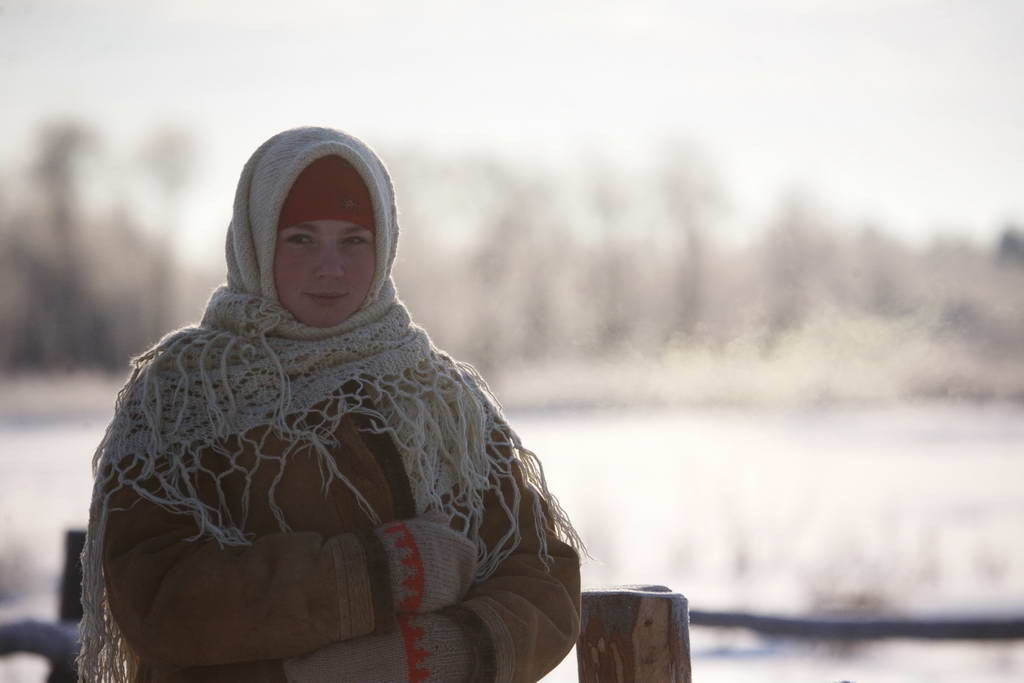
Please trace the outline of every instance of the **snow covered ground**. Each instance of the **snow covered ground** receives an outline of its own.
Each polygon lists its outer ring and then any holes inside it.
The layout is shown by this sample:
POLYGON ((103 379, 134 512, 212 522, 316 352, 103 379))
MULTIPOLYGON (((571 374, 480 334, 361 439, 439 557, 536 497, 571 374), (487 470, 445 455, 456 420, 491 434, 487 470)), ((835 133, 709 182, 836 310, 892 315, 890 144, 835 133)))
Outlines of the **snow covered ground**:
MULTIPOLYGON (((832 609, 859 609, 928 614, 1024 611, 1024 407, 1001 404, 900 405, 865 408, 706 411, 680 410, 594 412, 513 410, 511 417, 527 444, 542 456, 551 486, 573 517, 594 558, 584 566, 584 587, 644 582, 663 584, 687 595, 694 609, 740 608, 796 614, 832 609)), ((62 559, 63 530, 86 523, 91 452, 104 429, 109 397, 88 408, 53 415, 6 406, 0 413, 0 578, 18 587, 18 597, 0 602, 0 622, 27 616, 50 618, 56 611, 55 587, 62 559)), ((1024 644, 895 643, 853 647, 817 646, 695 628, 692 633, 695 681, 825 681, 845 679, 878 682, 940 681, 1006 682, 1024 679, 1024 644)), ((38 683, 46 667, 30 657, 0 659, 0 683, 38 683)), ((568 661, 545 680, 560 683, 575 681, 575 661, 568 661)))

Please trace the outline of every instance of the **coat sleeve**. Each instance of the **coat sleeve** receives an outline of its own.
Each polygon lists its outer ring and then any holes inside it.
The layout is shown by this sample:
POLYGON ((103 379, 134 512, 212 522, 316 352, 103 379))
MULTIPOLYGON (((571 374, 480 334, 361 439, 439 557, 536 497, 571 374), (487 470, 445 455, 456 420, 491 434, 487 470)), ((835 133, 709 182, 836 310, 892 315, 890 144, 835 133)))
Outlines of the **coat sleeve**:
MULTIPOLYGON (((522 539, 515 551, 503 561, 492 575, 472 587, 463 603, 448 611, 449 616, 464 622, 476 622, 481 628, 466 628, 467 632, 483 631, 484 646, 476 649, 485 656, 485 670, 493 668, 493 677, 482 675, 481 680, 493 680, 497 683, 524 683, 537 681, 557 665, 577 642, 580 625, 580 556, 571 546, 559 539, 551 528, 546 529, 549 557, 546 563, 541 556, 539 539, 536 532, 532 490, 524 483, 518 469, 513 469, 522 494, 519 517, 522 539)), ((502 500, 511 500, 511 482, 507 482, 502 488, 491 492, 482 532, 485 539, 499 537, 507 523, 504 513, 498 511, 502 500)))
POLYGON ((169 512, 125 490, 114 496, 106 527, 103 555, 105 582, 110 609, 126 641, 146 661, 173 667, 202 666, 288 657, 332 642, 395 628, 387 581, 381 586, 380 576, 387 576, 386 556, 370 534, 349 533, 328 537, 313 532, 279 533, 262 536, 246 547, 227 547, 210 540, 192 540, 197 530, 191 517, 169 512))

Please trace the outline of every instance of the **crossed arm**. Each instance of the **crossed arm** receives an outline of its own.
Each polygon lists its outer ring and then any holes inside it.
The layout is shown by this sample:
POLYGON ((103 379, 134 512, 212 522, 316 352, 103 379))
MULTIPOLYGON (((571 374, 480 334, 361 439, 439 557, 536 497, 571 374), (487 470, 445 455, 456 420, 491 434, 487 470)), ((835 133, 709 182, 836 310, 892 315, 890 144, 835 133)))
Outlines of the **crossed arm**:
MULTIPOLYGON (((549 534, 550 561, 546 566, 540 557, 531 506, 524 499, 520 522, 524 540, 487 580, 456 590, 462 597, 438 598, 412 611, 404 611, 401 580, 389 557, 383 529, 334 535, 305 532, 267 534, 244 548, 222 547, 211 541, 188 541, 196 532, 191 520, 138 499, 128 510, 110 513, 104 561, 110 607, 129 644, 146 661, 172 668, 211 666, 260 660, 283 660, 290 681, 305 683, 304 676, 329 666, 335 680, 362 660, 385 680, 459 680, 515 682, 536 681, 557 664, 577 639, 579 608, 579 560, 574 550, 549 534), (391 661, 406 678, 391 678, 381 663, 391 661), (442 670, 445 678, 428 678, 442 670)), ((500 536, 503 514, 484 516, 483 538, 500 536)))

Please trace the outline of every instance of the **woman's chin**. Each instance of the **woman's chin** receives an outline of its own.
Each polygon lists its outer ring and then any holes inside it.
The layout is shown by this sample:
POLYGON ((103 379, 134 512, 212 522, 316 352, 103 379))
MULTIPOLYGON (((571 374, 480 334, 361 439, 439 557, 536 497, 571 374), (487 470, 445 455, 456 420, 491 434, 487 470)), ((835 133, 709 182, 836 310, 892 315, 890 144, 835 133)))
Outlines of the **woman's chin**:
POLYGON ((298 321, 308 326, 322 328, 335 327, 343 322, 355 312, 348 297, 338 297, 306 296, 293 307, 286 306, 298 321))

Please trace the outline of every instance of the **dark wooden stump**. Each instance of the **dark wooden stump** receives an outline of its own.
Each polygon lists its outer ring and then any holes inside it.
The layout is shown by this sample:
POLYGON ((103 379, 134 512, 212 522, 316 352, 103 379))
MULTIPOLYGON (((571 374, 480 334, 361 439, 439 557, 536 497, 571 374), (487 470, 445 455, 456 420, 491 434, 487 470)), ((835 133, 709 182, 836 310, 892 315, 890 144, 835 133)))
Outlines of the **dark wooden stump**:
POLYGON ((577 644, 579 683, 692 683, 688 630, 688 605, 685 597, 662 586, 627 586, 584 592, 582 598, 582 615, 581 634, 577 644))

